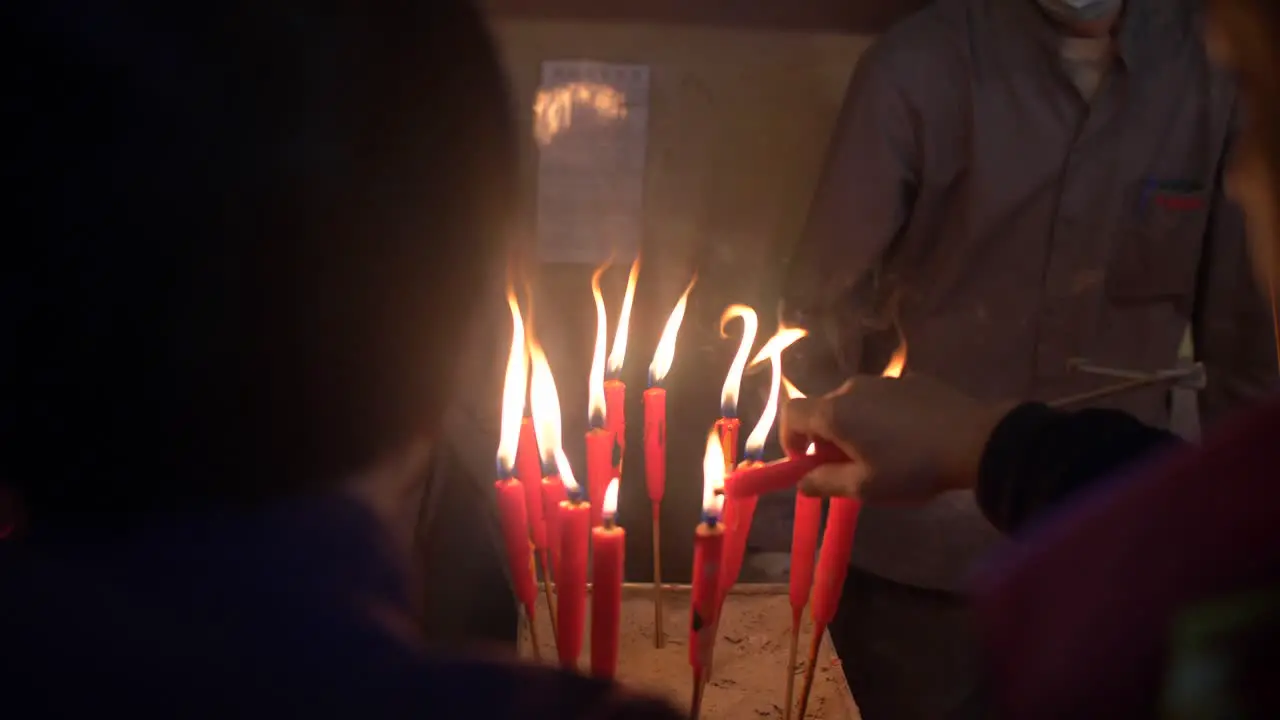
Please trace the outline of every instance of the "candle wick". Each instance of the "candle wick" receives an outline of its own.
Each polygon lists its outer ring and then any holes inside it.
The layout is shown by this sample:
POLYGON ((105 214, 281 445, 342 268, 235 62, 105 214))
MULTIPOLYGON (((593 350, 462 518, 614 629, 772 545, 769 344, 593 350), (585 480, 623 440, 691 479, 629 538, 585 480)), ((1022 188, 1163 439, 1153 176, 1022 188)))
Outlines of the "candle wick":
POLYGON ((602 518, 602 524, 603 528, 607 530, 611 530, 615 528, 616 522, 614 517, 610 516, 602 518))

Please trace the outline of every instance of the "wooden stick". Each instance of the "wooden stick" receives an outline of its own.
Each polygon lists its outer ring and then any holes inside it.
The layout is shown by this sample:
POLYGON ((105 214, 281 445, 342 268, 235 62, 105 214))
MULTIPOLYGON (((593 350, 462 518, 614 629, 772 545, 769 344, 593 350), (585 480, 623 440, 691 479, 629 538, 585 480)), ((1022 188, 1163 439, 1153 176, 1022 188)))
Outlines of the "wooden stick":
POLYGON ((814 624, 807 665, 804 677, 796 720, 804 720, 814 679, 818 656, 823 634, 825 633, 825 626, 815 622, 814 624))
POLYGON ((660 649, 665 647, 663 592, 661 564, 660 515, 660 504, 656 502, 652 506, 653 514, 652 518, 653 568, 655 648, 660 649))
POLYGON ((798 644, 800 628, 800 622, 793 620, 788 659, 784 709, 784 720, 791 720, 793 710, 794 692, 794 681, 798 656, 798 644))
POLYGON ((702 701, 705 688, 705 683, 702 675, 700 671, 695 670, 693 680, 693 691, 690 714, 690 720, 699 720, 701 712, 702 701))
POLYGON ((532 647, 534 660, 539 663, 542 661, 540 643, 533 615, 526 608, 524 614, 525 620, 529 630, 530 640, 532 647))
POLYGON ((558 651, 558 635, 556 607, 554 601, 552 590, 551 567, 548 550, 544 548, 538 552, 542 568, 543 587, 548 609, 548 615, 553 633, 553 638, 558 651))

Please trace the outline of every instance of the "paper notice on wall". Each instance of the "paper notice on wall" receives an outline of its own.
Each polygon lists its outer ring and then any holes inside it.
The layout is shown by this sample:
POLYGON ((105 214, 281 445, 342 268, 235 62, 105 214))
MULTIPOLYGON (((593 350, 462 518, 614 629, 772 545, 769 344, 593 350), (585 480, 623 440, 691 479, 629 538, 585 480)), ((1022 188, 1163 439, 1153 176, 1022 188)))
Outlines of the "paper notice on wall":
POLYGON ((534 107, 534 135, 538 143, 537 218, 539 258, 544 262, 598 264, 611 257, 620 262, 630 259, 639 249, 643 227, 643 186, 647 137, 649 70, 646 66, 613 64, 589 61, 547 61, 542 64, 541 86, 534 107))

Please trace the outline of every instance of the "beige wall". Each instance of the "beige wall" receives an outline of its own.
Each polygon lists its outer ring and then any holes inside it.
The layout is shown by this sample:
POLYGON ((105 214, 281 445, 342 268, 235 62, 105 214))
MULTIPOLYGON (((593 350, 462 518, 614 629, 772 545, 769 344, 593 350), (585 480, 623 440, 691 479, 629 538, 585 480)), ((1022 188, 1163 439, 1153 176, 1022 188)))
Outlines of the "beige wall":
MULTIPOLYGON (((495 24, 495 31, 506 60, 524 127, 531 127, 531 106, 538 83, 541 60, 584 59, 649 65, 652 71, 645 194, 646 255, 660 256, 677 267, 703 242, 715 242, 714 265, 743 274, 752 286, 769 281, 779 253, 784 253, 800 230, 830 132, 853 64, 868 42, 864 37, 642 25, 506 21, 495 24)), ((527 187, 533 187, 536 146, 527 136, 525 150, 527 187)))

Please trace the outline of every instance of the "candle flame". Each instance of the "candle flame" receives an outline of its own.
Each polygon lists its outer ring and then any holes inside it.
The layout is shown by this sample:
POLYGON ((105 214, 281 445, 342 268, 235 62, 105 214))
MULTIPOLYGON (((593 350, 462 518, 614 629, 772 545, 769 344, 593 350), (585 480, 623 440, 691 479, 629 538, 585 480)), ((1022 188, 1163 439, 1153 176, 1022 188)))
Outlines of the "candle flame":
POLYGON ((499 478, 511 477, 519 442, 520 427, 524 411, 526 391, 528 380, 528 357, 526 352, 524 324, 514 290, 509 285, 506 292, 513 325, 511 347, 505 373, 500 420, 500 431, 497 460, 499 478))
POLYGON ((557 473, 569 494, 580 494, 580 487, 574 478, 569 462, 563 450, 561 436, 561 411, 555 382, 544 352, 536 341, 530 341, 529 352, 531 363, 530 396, 533 421, 543 467, 544 475, 557 473))
POLYGON ((882 377, 893 378, 899 378, 905 368, 907 356, 907 345, 905 339, 903 339, 893 354, 889 362, 882 373, 882 377))
POLYGON ((728 371, 721 395, 721 416, 728 418, 736 417, 738 400, 742 377, 758 328, 758 319, 754 309, 746 305, 734 304, 726 308, 720 319, 720 329, 721 337, 728 337, 725 330, 727 323, 735 318, 742 318, 744 327, 740 344, 728 371))
MULTIPOLYGON (((748 366, 754 366, 766 360, 770 360, 775 353, 780 356, 782 352, 801 339, 807 336, 807 331, 803 329, 782 327, 773 336, 769 338, 752 359, 748 366)), ((791 384, 783 378, 785 383, 791 384)))
POLYGON ((658 386, 664 380, 672 365, 677 337, 685 314, 688 297, 697 280, 696 274, 691 280, 671 313, 662 333, 649 370, 649 382, 651 386, 658 386))
POLYGON ((745 445, 745 454, 749 457, 757 460, 761 458, 765 442, 772 427, 776 420, 781 384, 784 379, 782 375, 782 351, 806 335, 805 331, 797 328, 785 329, 780 330, 764 344, 759 353, 767 352, 772 366, 770 392, 768 400, 759 420, 747 438, 745 445))
POLYGON ((713 428, 708 437, 703 466, 704 484, 702 509, 705 518, 718 519, 722 511, 724 499, 725 463, 725 458, 719 435, 713 428))
POLYGON ((614 338, 612 347, 609 354, 607 368, 610 375, 616 378, 621 372, 626 354, 630 319, 637 282, 641 264, 638 254, 630 269, 628 281, 614 338))
POLYGON ((596 309, 597 329, 592 363, 588 380, 589 401, 588 408, 589 427, 598 428, 605 426, 606 404, 604 389, 604 371, 607 336, 607 316, 599 280, 610 263, 607 262, 594 271, 591 280, 591 289, 596 309))
POLYGON ((782 384, 786 392, 789 399, 801 399, 807 396, 801 391, 790 381, 784 376, 782 378, 782 384))
POLYGON ((601 510, 603 518, 611 520, 615 517, 617 513, 619 493, 619 478, 613 477, 607 487, 603 500, 601 510))

